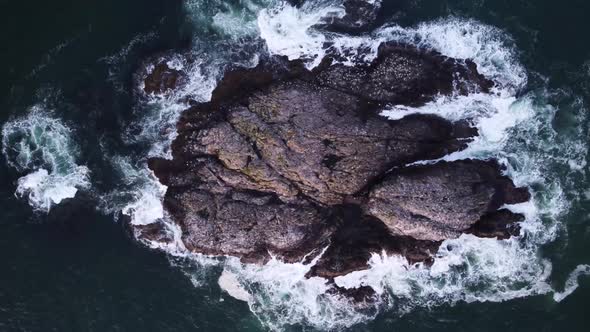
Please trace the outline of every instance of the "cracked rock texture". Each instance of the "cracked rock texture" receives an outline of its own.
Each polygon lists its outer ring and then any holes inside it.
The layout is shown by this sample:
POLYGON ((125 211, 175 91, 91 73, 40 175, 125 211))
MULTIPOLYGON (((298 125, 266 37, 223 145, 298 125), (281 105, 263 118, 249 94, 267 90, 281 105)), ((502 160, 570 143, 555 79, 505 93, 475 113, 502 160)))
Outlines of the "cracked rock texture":
MULTIPOLYGON (((420 166, 406 166, 419 161, 437 159, 464 148, 478 132, 465 122, 453 123, 433 115, 412 115, 392 122, 378 114, 386 104, 420 105, 441 94, 487 92, 493 84, 477 72, 475 64, 444 57, 438 53, 400 44, 381 44, 377 58, 372 63, 346 67, 325 59, 319 67, 310 72, 299 62, 277 57, 264 58, 256 68, 228 71, 213 93, 211 102, 195 104, 184 112, 178 124, 178 136, 172 146, 173 160, 150 159, 150 167, 168 189, 164 203, 173 220, 182 228, 182 241, 189 250, 206 254, 239 256, 245 261, 262 263, 269 259, 270 253, 290 262, 311 258, 328 248, 309 274, 330 278, 365 268, 371 253, 384 251, 403 255, 413 262, 428 262, 442 241, 466 233, 489 237, 509 237, 519 230, 511 224, 523 218, 506 210, 498 210, 502 205, 527 201, 528 190, 515 187, 496 162, 472 160, 430 163, 420 166)), ((135 234, 146 240, 166 239, 163 226, 140 228, 135 234)), ((167 86, 168 76, 151 74, 152 86, 167 86)))

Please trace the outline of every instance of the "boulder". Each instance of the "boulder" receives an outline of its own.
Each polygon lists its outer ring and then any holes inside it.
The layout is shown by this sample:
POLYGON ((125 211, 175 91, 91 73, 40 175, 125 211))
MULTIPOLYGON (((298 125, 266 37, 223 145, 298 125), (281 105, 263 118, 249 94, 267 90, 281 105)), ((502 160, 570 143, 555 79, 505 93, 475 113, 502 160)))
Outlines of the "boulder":
POLYGON ((470 160, 443 162, 430 165, 407 167, 389 175, 371 190, 366 213, 380 219, 388 228, 392 234, 411 237, 418 240, 439 241, 459 236, 485 217, 480 227, 502 220, 515 221, 510 212, 490 214, 498 210, 504 204, 519 203, 530 199, 527 189, 516 188, 510 179, 500 173, 498 164, 492 161, 470 160))

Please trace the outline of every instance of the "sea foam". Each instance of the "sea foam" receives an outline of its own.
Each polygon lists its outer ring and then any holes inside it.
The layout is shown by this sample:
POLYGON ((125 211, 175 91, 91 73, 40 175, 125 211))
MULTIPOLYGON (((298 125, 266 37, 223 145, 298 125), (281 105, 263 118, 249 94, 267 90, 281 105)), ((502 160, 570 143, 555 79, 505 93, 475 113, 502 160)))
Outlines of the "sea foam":
POLYGON ((91 185, 89 169, 85 166, 77 165, 79 150, 73 136, 72 130, 41 105, 37 105, 32 107, 26 115, 8 122, 2 127, 2 151, 9 165, 21 173, 28 173, 17 181, 16 196, 27 198, 29 203, 36 211, 49 212, 52 207, 68 198, 73 198, 80 189, 89 189, 91 185))

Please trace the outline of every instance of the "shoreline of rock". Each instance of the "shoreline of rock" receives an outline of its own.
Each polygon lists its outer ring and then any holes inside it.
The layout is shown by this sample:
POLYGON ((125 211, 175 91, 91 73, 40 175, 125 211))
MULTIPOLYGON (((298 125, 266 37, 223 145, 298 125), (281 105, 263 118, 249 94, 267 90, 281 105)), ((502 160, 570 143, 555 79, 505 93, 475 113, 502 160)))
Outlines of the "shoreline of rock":
MULTIPOLYGON (((287 262, 299 262, 310 253, 329 246, 308 275, 331 278, 366 268, 371 252, 383 252, 404 255, 411 262, 429 262, 443 240, 468 233, 478 236, 506 238, 516 234, 522 217, 500 207, 526 201, 531 197, 526 188, 516 188, 495 161, 467 160, 406 166, 419 161, 439 159, 452 152, 463 150, 478 132, 466 122, 451 122, 434 115, 410 115, 394 122, 377 114, 387 104, 421 105, 441 94, 487 93, 494 84, 478 72, 474 62, 451 59, 437 53, 398 43, 383 43, 373 63, 347 67, 326 59, 315 69, 307 70, 301 61, 289 61, 280 57, 269 57, 254 68, 229 71, 218 85, 209 103, 195 103, 183 113, 177 125, 178 135, 172 146, 173 160, 150 159, 149 166, 168 189, 164 202, 165 208, 183 231, 182 240, 188 250, 209 255, 231 255, 251 263, 265 263, 272 253, 287 262)), ((158 65, 158 73, 146 76, 145 93, 156 93, 175 88, 169 74, 182 75, 158 65)), ((156 227, 144 227, 135 232, 146 239, 165 238, 156 227)))

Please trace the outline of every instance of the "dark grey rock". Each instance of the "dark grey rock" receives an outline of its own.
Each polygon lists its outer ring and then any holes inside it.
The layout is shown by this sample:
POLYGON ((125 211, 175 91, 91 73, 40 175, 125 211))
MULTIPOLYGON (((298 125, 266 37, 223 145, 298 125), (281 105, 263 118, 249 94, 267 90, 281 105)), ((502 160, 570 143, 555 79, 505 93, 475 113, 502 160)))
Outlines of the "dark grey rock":
POLYGON ((321 84, 374 102, 413 105, 419 105, 430 100, 438 94, 451 94, 455 89, 461 94, 466 94, 474 92, 488 92, 493 83, 477 72, 476 65, 470 60, 463 61, 449 58, 433 51, 417 49, 416 47, 397 43, 383 43, 379 48, 377 58, 370 65, 348 66, 337 64, 319 73, 318 80, 321 84))
MULTIPOLYGON (((277 57, 266 59, 254 69, 239 69, 228 72, 213 93, 211 102, 193 105, 183 113, 177 127, 179 134, 172 147, 173 160, 150 159, 150 167, 168 189, 164 202, 167 210, 183 231, 182 240, 189 250, 206 254, 238 256, 249 262, 265 262, 272 254, 290 262, 310 258, 329 246, 310 274, 330 278, 367 267, 371 251, 405 255, 411 261, 429 261, 443 239, 467 232, 488 236, 502 233, 509 222, 494 228, 496 219, 506 215, 493 213, 503 204, 529 199, 526 190, 517 189, 494 162, 465 161, 435 164, 425 167, 405 167, 410 163, 422 160, 435 159, 464 148, 477 131, 464 123, 452 123, 434 115, 413 115, 393 122, 377 114, 386 103, 421 104, 440 94, 450 94, 454 85, 462 93, 487 90, 492 84, 480 75, 471 63, 446 58, 438 54, 398 44, 382 45, 377 60, 370 64, 351 67, 332 65, 328 59, 311 72, 300 62, 277 57)), ((149 229, 140 234, 153 237, 158 234, 149 229)))
POLYGON ((145 77, 144 82, 144 92, 148 94, 162 94, 169 90, 175 89, 182 77, 182 73, 180 71, 170 68, 165 61, 162 61, 157 64, 149 74, 145 77))
POLYGON ((507 202, 506 197, 520 197, 511 203, 521 202, 529 199, 528 193, 523 193, 523 189, 516 188, 510 180, 499 172, 499 167, 494 161, 464 160, 452 162, 441 162, 437 164, 404 168, 387 176, 383 181, 371 190, 367 213, 383 221, 392 234, 411 237, 420 240, 440 241, 450 238, 455 238, 468 230, 482 218, 495 211, 507 202))

